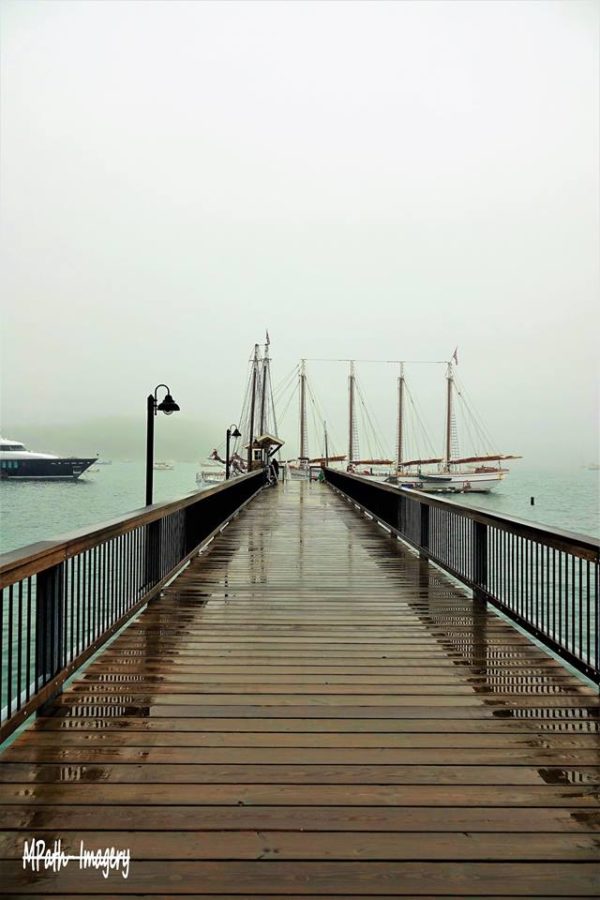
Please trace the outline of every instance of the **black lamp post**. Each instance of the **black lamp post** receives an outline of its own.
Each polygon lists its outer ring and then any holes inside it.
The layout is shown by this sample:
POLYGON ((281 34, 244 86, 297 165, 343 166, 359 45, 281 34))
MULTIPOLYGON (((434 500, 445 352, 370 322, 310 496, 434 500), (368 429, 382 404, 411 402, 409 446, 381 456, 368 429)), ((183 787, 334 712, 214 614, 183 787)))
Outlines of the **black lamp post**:
POLYGON ((159 411, 167 415, 180 410, 179 406, 173 399, 168 386, 164 384, 159 384, 155 389, 153 394, 147 396, 147 415, 146 468, 146 505, 151 505, 153 501, 154 426, 154 418, 159 411), (157 392, 160 387, 165 388, 167 392, 165 397, 160 404, 157 400, 157 392))
POLYGON ((227 481, 230 476, 230 441, 231 437, 238 438, 242 436, 236 425, 232 423, 226 432, 226 468, 225 477, 227 481))

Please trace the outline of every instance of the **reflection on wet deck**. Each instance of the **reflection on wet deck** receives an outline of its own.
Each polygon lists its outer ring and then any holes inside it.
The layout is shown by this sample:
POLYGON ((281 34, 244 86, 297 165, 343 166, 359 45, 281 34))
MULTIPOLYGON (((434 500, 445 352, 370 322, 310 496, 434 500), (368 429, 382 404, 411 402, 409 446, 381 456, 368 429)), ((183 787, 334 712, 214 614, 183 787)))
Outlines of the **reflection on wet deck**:
POLYGON ((213 896, 597 896, 600 830, 600 709, 597 693, 513 628, 355 512, 324 485, 290 484, 264 493, 88 669, 49 711, 2 753, 0 768, 1 892, 70 895, 98 893, 213 896), (58 873, 24 873, 20 859, 25 836, 74 845, 84 838, 88 847, 131 847, 132 861, 128 880, 69 867, 58 873))

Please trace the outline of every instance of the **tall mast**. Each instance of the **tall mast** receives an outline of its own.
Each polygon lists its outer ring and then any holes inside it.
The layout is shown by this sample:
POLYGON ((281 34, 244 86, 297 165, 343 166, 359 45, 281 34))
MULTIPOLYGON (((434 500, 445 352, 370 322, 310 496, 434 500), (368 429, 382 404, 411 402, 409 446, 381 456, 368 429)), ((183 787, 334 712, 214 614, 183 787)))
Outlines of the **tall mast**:
POLYGON ((325 420, 323 424, 324 428, 324 444, 325 460, 327 467, 329 464, 328 440, 327 426, 325 420))
POLYGON ((261 405, 260 408, 260 435, 266 434, 266 422, 265 418, 267 409, 266 406, 266 394, 268 386, 269 374, 269 360, 268 351, 269 345, 268 332, 264 348, 264 355, 262 363, 261 405))
POLYGON ((252 467, 252 446, 254 439, 254 427, 255 415, 256 393, 258 370, 258 364, 259 360, 258 353, 259 345, 255 344, 252 372, 251 401, 250 416, 249 441, 248 448, 248 472, 252 467))
POLYGON ((445 457, 446 463, 451 459, 452 451, 452 429, 453 407, 453 376, 452 361, 448 362, 446 377, 447 381, 447 398, 446 421, 446 440, 445 457))
POLYGON ((403 444, 404 432, 404 362, 400 362, 400 375, 398 379, 398 409, 397 432, 397 468, 401 468, 404 452, 403 444))
POLYGON ((308 459, 308 447, 306 421, 306 383, 305 360, 302 358, 300 369, 300 450, 299 457, 300 461, 308 459))
POLYGON ((351 465, 355 457, 357 449, 355 446, 355 424, 354 419, 355 413, 354 409, 355 403, 355 378, 354 361, 350 361, 349 388, 349 420, 348 443, 348 463, 351 465))

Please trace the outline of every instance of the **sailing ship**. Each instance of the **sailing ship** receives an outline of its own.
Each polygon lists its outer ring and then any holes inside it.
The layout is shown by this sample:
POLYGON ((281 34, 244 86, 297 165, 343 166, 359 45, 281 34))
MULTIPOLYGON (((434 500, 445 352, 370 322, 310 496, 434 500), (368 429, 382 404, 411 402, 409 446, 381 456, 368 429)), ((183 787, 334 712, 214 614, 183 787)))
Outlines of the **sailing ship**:
POLYGON ((404 405, 405 387, 404 364, 402 364, 398 381, 398 412, 397 469, 394 481, 399 485, 429 492, 490 492, 502 482, 510 471, 502 464, 507 460, 522 458, 518 455, 494 452, 460 455, 456 414, 456 388, 453 364, 458 364, 457 349, 446 365, 446 414, 444 455, 437 457, 404 459, 404 405), (423 466, 438 466, 435 471, 423 471, 423 466))
POLYGON ((287 462, 287 473, 289 478, 293 480, 304 480, 317 477, 320 469, 324 466, 336 462, 340 462, 346 459, 345 455, 328 455, 328 438, 326 425, 324 422, 324 439, 325 455, 310 458, 309 451, 308 431, 307 424, 307 392, 306 359, 301 359, 299 373, 299 452, 298 457, 287 462))
MULTIPOLYGON (((271 379, 270 339, 267 332, 262 354, 259 344, 255 344, 253 355, 250 361, 250 374, 239 420, 239 425, 232 434, 233 440, 231 449, 225 447, 225 457, 229 451, 229 477, 234 477, 270 464, 284 442, 278 438, 277 425, 271 379)), ((222 456, 220 449, 214 448, 196 475, 196 483, 200 486, 219 484, 226 479, 227 459, 222 456)))
POLYGON ((395 462, 392 458, 374 457, 362 457, 359 451, 358 430, 356 418, 356 393, 357 389, 354 362, 350 360, 350 372, 348 382, 348 415, 349 419, 348 436, 348 454, 329 454, 327 426, 323 421, 324 454, 316 457, 310 457, 309 450, 307 423, 307 392, 311 393, 307 383, 306 368, 306 360, 302 359, 300 363, 299 376, 299 410, 300 430, 299 453, 298 458, 288 463, 288 471, 292 479, 316 478, 320 469, 326 466, 347 463, 346 470, 351 473, 382 478, 389 474, 395 462))
POLYGON ((327 447, 327 435, 325 427, 325 454, 319 457, 309 457, 307 426, 307 397, 317 406, 312 389, 307 385, 306 360, 301 360, 299 370, 299 399, 300 437, 298 458, 288 463, 290 477, 296 479, 313 477, 321 466, 345 463, 346 472, 384 480, 397 485, 432 492, 489 492, 499 485, 509 473, 504 461, 521 458, 514 454, 500 453, 490 449, 480 450, 492 443, 467 405, 462 391, 455 381, 454 366, 458 364, 456 349, 450 361, 444 363, 446 368, 446 416, 443 454, 436 455, 422 422, 418 421, 428 446, 428 452, 406 455, 407 396, 416 414, 416 408, 406 384, 404 363, 400 362, 400 375, 398 379, 398 407, 396 457, 391 459, 382 452, 377 456, 368 457, 360 453, 357 414, 358 401, 362 404, 363 427, 369 425, 376 438, 375 431, 363 396, 356 379, 355 362, 351 359, 348 380, 348 447, 346 455, 329 455, 327 447), (468 431, 475 434, 481 445, 477 452, 466 454, 460 452, 456 411, 458 396, 470 419, 468 431))

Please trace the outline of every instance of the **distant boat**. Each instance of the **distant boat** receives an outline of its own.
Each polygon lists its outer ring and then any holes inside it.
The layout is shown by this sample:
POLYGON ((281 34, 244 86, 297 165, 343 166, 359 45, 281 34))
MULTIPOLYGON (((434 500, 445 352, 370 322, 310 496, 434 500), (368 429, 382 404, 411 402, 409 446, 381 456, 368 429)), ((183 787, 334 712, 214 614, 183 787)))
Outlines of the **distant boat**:
POLYGON ((95 462, 97 458, 61 457, 51 454, 39 453, 27 450, 22 443, 6 439, 0 438, 0 479, 5 480, 11 479, 18 480, 76 480, 95 462))
POLYGON ((600 464, 598 463, 590 463, 586 468, 591 471, 600 471, 600 464))
POLYGON ((167 471, 174 470, 175 467, 173 463, 165 461, 156 461, 153 466, 154 470, 163 471, 167 471))
POLYGON ((214 464, 209 461, 203 465, 202 469, 196 473, 196 482, 198 486, 219 484, 225 481, 225 466, 220 464, 214 464))

